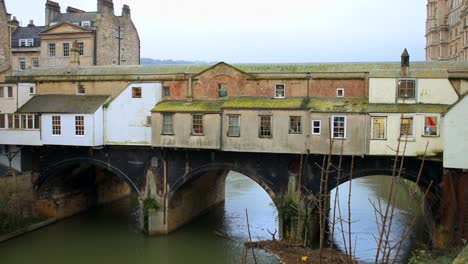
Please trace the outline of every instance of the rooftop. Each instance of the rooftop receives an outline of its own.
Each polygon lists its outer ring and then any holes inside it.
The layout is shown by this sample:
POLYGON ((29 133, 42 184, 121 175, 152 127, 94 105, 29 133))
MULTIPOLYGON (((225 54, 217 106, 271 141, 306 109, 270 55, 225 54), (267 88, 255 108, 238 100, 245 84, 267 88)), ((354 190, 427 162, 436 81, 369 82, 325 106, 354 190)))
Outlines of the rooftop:
MULTIPOLYGON (((401 67, 400 62, 378 62, 374 63, 313 63, 307 64, 303 63, 293 64, 232 64, 232 66, 250 74, 275 73, 311 73, 313 78, 313 73, 360 73, 364 72, 369 73, 371 77, 401 77, 400 71, 401 67)), ((49 76, 74 75, 78 76, 115 75, 151 75, 174 74, 197 74, 211 67, 213 65, 180 65, 146 66, 139 65, 127 66, 117 66, 81 66, 74 68, 70 73, 68 67, 64 67, 36 68, 19 72, 16 76, 49 76)), ((448 72, 466 72, 468 68, 468 62, 412 62, 410 69, 410 77, 431 77, 444 78, 448 76, 448 72)))
POLYGON ((19 113, 72 113, 91 114, 97 111, 97 109, 103 105, 110 97, 106 95, 51 95, 36 95, 32 98, 20 108, 16 111, 19 113))

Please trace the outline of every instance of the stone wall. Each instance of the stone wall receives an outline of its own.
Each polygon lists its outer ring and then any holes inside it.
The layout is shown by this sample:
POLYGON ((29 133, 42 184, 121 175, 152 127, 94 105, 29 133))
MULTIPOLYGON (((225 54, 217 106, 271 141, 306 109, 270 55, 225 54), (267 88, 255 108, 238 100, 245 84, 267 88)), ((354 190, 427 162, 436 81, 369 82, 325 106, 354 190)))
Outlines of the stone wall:
POLYGON ((9 31, 9 18, 7 14, 7 10, 6 9, 4 0, 0 0, 0 55, 0 72, 4 71, 5 70, 9 67, 10 59, 10 47, 9 42, 10 36, 9 31))

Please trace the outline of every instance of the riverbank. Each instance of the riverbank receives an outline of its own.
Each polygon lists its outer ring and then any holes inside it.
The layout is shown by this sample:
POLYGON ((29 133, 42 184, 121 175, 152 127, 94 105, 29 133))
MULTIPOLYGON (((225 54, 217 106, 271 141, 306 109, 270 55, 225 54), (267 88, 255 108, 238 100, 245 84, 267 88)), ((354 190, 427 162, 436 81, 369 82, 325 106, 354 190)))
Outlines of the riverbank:
MULTIPOLYGON (((304 263, 318 263, 320 256, 320 251, 317 249, 313 249, 297 245, 282 241, 274 240, 261 240, 263 241, 246 242, 244 243, 247 248, 259 248, 263 249, 277 257, 281 263, 287 264, 304 263)), ((322 256, 322 263, 327 264, 327 263, 334 264, 342 264, 347 263, 347 256, 339 251, 327 249, 323 249, 322 256)), ((358 263, 356 260, 354 263, 358 263)))
POLYGON ((54 223, 58 220, 54 218, 50 219, 38 222, 35 219, 34 223, 30 223, 29 225, 19 228, 18 228, 13 231, 6 233, 7 232, 4 233, 0 232, 0 243, 14 238, 27 233, 31 232, 49 225, 54 223))

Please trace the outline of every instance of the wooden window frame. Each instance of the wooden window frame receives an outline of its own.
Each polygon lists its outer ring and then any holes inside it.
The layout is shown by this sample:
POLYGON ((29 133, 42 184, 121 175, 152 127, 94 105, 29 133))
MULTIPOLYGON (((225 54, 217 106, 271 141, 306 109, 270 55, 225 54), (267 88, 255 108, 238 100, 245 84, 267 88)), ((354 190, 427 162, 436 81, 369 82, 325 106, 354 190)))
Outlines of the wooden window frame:
POLYGON ((331 121, 332 119, 331 126, 331 138, 335 139, 339 139, 344 140, 347 138, 347 128, 346 130, 347 124, 347 116, 345 115, 333 115, 331 121), (337 123, 339 122, 343 124, 342 125, 338 125, 337 123), (343 118, 343 120, 337 120, 335 119, 340 119, 343 118), (342 131, 339 130, 342 129, 342 131), (341 133, 341 137, 340 135, 341 133))
POLYGON ((302 134, 302 117, 300 116, 290 116, 289 119, 289 134, 302 134), (295 119, 297 120, 294 120, 295 119))
POLYGON ((275 83, 274 96, 276 98, 286 98, 286 88, 285 84, 281 83, 277 83, 276 85, 275 83), (282 96, 280 95, 278 95, 278 89, 279 87, 283 87, 281 88, 282 90, 282 96))
POLYGON ((85 136, 85 120, 84 115, 78 115, 76 116, 75 117, 75 135, 78 136, 85 136))
POLYGON ((414 100, 416 99, 417 89, 417 84, 415 79, 399 79, 397 83, 397 93, 398 99, 407 99, 414 100), (413 87, 408 87, 409 82, 413 84, 413 87), (412 94, 408 93, 408 91, 412 91, 412 94))
POLYGON ((164 135, 174 135, 174 125, 173 127, 174 121, 174 114, 172 113, 162 113, 162 119, 161 134, 164 135), (170 120, 170 123, 166 121, 170 120))
POLYGON ((49 57, 56 57, 56 43, 49 43, 48 48, 49 53, 49 57))
POLYGON ((132 98, 136 98, 137 99, 142 98, 142 87, 132 87, 132 98))
POLYGON ((240 137, 241 133, 240 132, 240 115, 228 115, 228 127, 227 136, 230 137, 240 137), (230 121, 235 119, 233 118, 237 118, 237 124, 233 124, 235 123, 230 121))
POLYGON ((310 134, 315 135, 321 135, 321 120, 312 120, 312 131, 311 131, 312 133, 310 134), (315 128, 319 129, 318 130, 318 132, 314 132, 315 128), (315 125, 315 122, 318 122, 318 126, 315 125))
POLYGON ((386 140, 387 138, 387 117, 385 116, 371 116, 371 140, 386 140), (374 129, 376 129, 376 125, 375 120, 377 120, 378 119, 383 119, 383 128, 379 128, 379 133, 379 137, 375 137, 374 129), (382 135, 381 131, 383 132, 383 136, 381 138, 380 135, 382 135))
POLYGON ((52 121, 52 135, 55 136, 60 136, 61 134, 61 116, 59 115, 52 115, 51 119, 52 121))
POLYGON ((192 114, 192 135, 199 136, 205 135, 204 134, 204 115, 202 114, 192 114))
POLYGON ((271 138, 273 137, 272 124, 272 116, 270 115, 259 115, 259 137, 262 138, 271 138))

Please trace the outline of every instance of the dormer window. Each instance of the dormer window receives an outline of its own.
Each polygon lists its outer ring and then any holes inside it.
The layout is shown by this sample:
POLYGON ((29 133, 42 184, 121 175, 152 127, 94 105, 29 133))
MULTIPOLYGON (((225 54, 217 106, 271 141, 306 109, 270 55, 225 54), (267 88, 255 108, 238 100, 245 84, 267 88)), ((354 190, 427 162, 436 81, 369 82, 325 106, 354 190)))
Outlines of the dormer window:
POLYGON ((416 91, 416 80, 412 79, 400 79, 398 82, 398 98, 405 99, 415 99, 416 91))
POLYGON ((90 27, 91 25, 91 21, 82 21, 81 23, 82 27, 90 27))
POLYGON ((275 98, 284 98, 285 96, 285 85, 283 84, 275 84, 275 98))
POLYGON ((34 45, 34 39, 19 39, 19 46, 22 47, 29 47, 34 45))
POLYGON ((344 97, 344 88, 337 88, 336 93, 336 97, 344 97))

